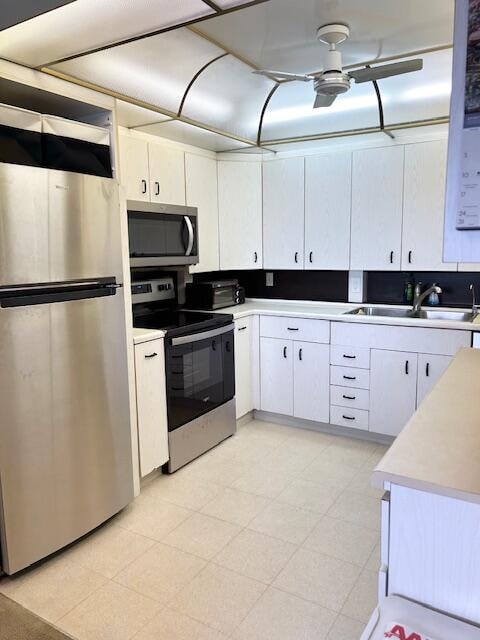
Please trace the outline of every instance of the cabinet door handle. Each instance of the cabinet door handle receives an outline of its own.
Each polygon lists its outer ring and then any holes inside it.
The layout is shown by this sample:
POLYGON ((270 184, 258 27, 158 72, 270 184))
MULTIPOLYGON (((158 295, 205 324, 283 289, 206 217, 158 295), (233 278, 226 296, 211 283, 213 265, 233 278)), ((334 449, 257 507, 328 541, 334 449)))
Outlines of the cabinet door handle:
POLYGON ((356 359, 356 356, 355 355, 351 355, 343 354, 343 358, 350 359, 356 359))
POLYGON ((283 349, 283 357, 286 358, 287 358, 287 349, 286 345, 283 349))
POLYGON ((158 354, 155 352, 154 352, 150 354, 145 354, 145 359, 150 359, 156 357, 158 354))
POLYGON ((409 373, 409 362, 410 361, 406 360, 405 365, 405 374, 408 375, 409 373))
POLYGON ((412 260, 412 251, 411 249, 408 253, 408 263, 411 264, 412 260))
POLYGON ((299 350, 299 360, 302 361, 303 357, 303 350, 301 347, 299 350))
POLYGON ((426 377, 429 377, 430 365, 428 361, 426 364, 426 369, 425 371, 426 377))
POLYGON ((290 331, 298 331, 299 329, 300 328, 287 327, 287 330, 290 331))
POLYGON ((351 376, 343 375, 343 378, 347 380, 356 380, 356 377, 355 376, 351 376))
POLYGON ((394 253, 393 249, 390 253, 390 263, 393 264, 394 257, 394 253))
POLYGON ((355 417, 344 415, 341 416, 344 418, 344 419, 352 421, 355 420, 355 417))
POLYGON ((155 184, 155 195, 158 196, 160 195, 160 185, 158 181, 156 181, 155 184))
POLYGON ((298 252, 295 252, 294 257, 295 263, 298 263, 298 252))
POLYGON ((247 326, 242 326, 244 327, 239 327, 238 331, 242 331, 247 329, 247 326))
POLYGON ((313 263, 313 253, 314 252, 310 251, 309 256, 309 262, 312 263, 313 263))
POLYGON ((256 251, 254 253, 254 262, 257 263, 258 259, 258 255, 256 251))
POLYGON ((342 395, 343 398, 349 400, 355 400, 356 398, 357 397, 353 396, 342 395))
POLYGON ((142 194, 146 194, 147 190, 147 181, 144 179, 141 180, 142 190, 142 194))

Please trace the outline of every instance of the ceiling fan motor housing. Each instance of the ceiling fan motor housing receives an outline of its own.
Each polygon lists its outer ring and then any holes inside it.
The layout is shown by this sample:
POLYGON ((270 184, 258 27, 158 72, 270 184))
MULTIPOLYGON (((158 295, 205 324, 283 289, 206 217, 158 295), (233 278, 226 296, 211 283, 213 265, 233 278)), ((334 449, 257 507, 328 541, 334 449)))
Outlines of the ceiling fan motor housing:
POLYGON ((338 95, 347 92, 350 88, 350 77, 344 73, 336 71, 326 71, 314 81, 315 92, 328 95, 338 95))

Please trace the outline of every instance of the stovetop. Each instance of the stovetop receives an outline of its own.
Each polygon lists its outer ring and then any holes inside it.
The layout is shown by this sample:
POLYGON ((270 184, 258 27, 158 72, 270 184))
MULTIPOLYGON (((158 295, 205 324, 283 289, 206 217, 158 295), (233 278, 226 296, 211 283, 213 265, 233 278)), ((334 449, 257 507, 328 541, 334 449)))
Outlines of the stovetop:
POLYGON ((144 315, 134 316, 134 328, 140 328, 157 329, 166 331, 166 335, 171 337, 185 335, 199 332, 227 325, 233 322, 233 315, 229 314, 209 313, 203 313, 191 311, 161 309, 144 315))

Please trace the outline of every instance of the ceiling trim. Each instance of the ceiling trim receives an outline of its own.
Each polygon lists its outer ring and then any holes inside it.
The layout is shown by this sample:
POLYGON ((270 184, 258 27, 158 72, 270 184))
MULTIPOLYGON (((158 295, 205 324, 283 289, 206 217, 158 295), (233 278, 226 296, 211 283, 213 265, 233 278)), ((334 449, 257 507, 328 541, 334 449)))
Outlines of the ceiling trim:
MULTIPOLYGON (((105 45, 97 47, 91 49, 42 64, 34 68, 38 70, 43 70, 43 68, 67 62, 93 54, 152 37, 168 32, 193 25, 215 17, 226 15, 235 12, 270 1, 271 0, 251 0, 245 4, 219 10, 221 11, 203 16, 180 23, 128 38, 105 45)), ((227 50, 226 46, 221 48, 227 50)))
POLYGON ((222 10, 220 6, 219 6, 212 0, 202 0, 202 2, 218 13, 221 13, 222 10))
POLYGON ((71 83, 123 101, 136 106, 144 108, 168 117, 172 120, 177 120, 195 126, 199 128, 245 144, 249 146, 257 146, 256 141, 222 130, 184 116, 178 116, 177 113, 164 109, 152 104, 95 84, 50 68, 41 68, 40 71, 46 74, 71 83))
POLYGON ((241 54, 227 46, 222 42, 221 42, 197 28, 193 26, 188 26, 187 28, 194 33, 200 37, 221 49, 222 49, 248 66, 255 70, 260 70, 260 67, 255 63, 241 54))
POLYGON ((277 82, 271 90, 266 99, 262 108, 259 121, 259 125, 257 135, 257 145, 260 146, 261 144, 261 137, 263 125, 264 117, 268 106, 273 96, 278 88, 280 87, 281 83, 277 82))
POLYGON ((201 67, 194 75, 188 84, 181 100, 177 115, 179 117, 181 116, 186 99, 188 95, 194 84, 202 73, 213 64, 219 60, 229 55, 230 55, 227 51, 211 60, 201 67))
POLYGON ((26 17, 13 24, 11 24, 0 29, 0 32, 6 31, 6 30, 29 21, 41 16, 45 15, 51 12, 61 8, 67 5, 77 1, 78 0, 63 0, 56 6, 43 10, 38 13, 34 13, 33 15, 26 17))
MULTIPOLYGON (((383 132, 383 130, 378 126, 332 132, 326 133, 322 133, 288 138, 274 139, 267 140, 261 143, 261 147, 294 143, 303 142, 316 141, 338 137, 344 137, 383 132)), ((445 124, 449 122, 449 116, 440 117, 424 120, 409 121, 387 125, 385 128, 391 131, 429 126, 441 124, 445 124)))

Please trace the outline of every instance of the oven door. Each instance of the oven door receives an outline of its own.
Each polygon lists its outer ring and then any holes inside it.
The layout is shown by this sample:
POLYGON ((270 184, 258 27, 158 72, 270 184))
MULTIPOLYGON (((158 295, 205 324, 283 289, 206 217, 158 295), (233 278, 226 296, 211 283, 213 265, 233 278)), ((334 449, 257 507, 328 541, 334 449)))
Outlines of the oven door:
POLYGON ((198 263, 198 241, 197 216, 183 213, 163 213, 148 211, 138 211, 128 210, 128 220, 130 255, 130 263, 132 267, 192 264, 198 263))
POLYGON ((233 323, 221 328, 191 335, 172 338, 166 342, 166 360, 168 428, 172 431, 232 399, 235 394, 234 361, 234 338, 233 323))

